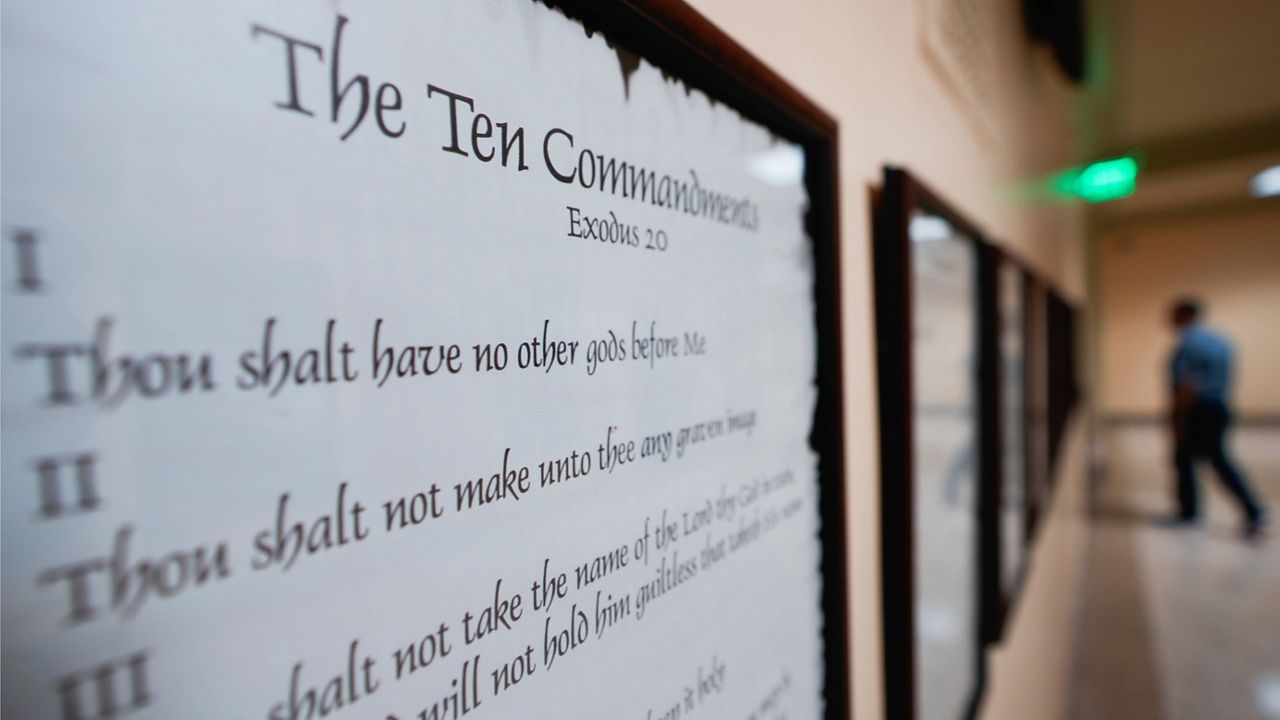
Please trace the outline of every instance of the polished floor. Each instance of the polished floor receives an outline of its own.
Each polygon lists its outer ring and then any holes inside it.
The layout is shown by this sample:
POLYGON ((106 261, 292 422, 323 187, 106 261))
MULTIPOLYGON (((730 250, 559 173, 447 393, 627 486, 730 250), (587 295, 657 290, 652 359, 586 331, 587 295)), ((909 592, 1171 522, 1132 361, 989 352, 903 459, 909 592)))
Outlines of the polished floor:
POLYGON ((1280 719, 1280 536, 1273 521, 1280 512, 1280 427, 1247 427, 1236 430, 1232 442, 1236 457, 1273 512, 1272 532, 1264 542, 1248 543, 1241 539, 1239 510, 1206 466, 1200 472, 1205 517, 1198 527, 1174 527, 1163 521, 1173 511, 1168 446, 1162 429, 1154 425, 1113 425, 1104 431, 1103 469, 1094 485, 1093 528, 1088 555, 1087 583, 1069 717, 1079 720, 1123 720, 1280 719))

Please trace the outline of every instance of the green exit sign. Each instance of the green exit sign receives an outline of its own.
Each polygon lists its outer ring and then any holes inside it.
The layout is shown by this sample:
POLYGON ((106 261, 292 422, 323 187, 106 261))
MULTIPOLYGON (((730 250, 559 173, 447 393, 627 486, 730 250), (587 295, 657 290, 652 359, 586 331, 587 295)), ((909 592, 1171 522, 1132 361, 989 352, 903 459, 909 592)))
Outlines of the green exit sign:
POLYGON ((1103 160, 1078 168, 1073 168, 1057 175, 1053 184, 1054 191, 1061 196, 1079 198, 1092 203, 1096 203, 1119 199, 1132 194, 1135 189, 1139 166, 1136 159, 1128 156, 1103 160))

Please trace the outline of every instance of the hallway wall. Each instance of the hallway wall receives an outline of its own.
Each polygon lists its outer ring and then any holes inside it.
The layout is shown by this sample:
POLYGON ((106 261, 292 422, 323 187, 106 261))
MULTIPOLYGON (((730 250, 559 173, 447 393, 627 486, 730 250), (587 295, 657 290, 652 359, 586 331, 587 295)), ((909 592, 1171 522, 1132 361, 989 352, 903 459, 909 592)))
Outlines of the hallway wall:
POLYGON ((1161 417, 1167 406, 1166 363, 1175 338, 1166 323, 1169 303, 1177 295, 1192 294, 1206 302, 1206 323, 1230 336, 1237 346, 1238 362, 1235 395, 1241 416, 1280 418, 1280 378, 1272 370, 1280 365, 1280 333, 1276 332, 1280 302, 1280 202, 1256 200, 1244 208, 1126 223, 1104 233, 1097 253, 1100 276, 1101 385, 1103 412, 1107 415, 1161 417))
POLYGON ((1073 677, 1073 663, 1078 634, 1078 618, 1082 616, 1089 536, 1087 483, 1083 482, 1085 475, 1086 424, 1079 413, 1068 426, 1062 462, 1058 465, 1058 490, 1030 561, 1031 574, 1009 622, 1007 639, 990 655, 988 696, 982 720, 1017 720, 1066 717, 1071 704, 1069 680, 1073 677))
MULTIPOLYGON (((861 720, 883 718, 880 580, 880 506, 870 262, 871 189, 880 183, 881 169, 888 162, 908 168, 1010 250, 1078 301, 1085 294, 1082 212, 1076 207, 1019 204, 1008 199, 1012 187, 1073 163, 1079 133, 1072 123, 1078 95, 1053 67, 1046 52, 1026 42, 1017 1, 989 0, 973 6, 991 13, 990 37, 975 46, 992 51, 991 63, 972 68, 987 80, 992 93, 983 110, 993 125, 985 131, 939 70, 939 62, 922 51, 918 9, 930 4, 923 0, 800 0, 784 3, 768 0, 690 0, 696 8, 840 121, 840 192, 846 439, 854 657, 852 675, 856 716, 861 720)), ((1057 528, 1067 518, 1056 513, 1042 528, 1042 541, 1011 642, 1023 667, 1001 662, 994 667, 986 703, 996 717, 1044 717, 1049 706, 1019 690, 1034 675, 1035 685, 1053 697, 1063 691, 1069 643, 1043 642, 1039 627, 1075 621, 1059 594, 1082 545, 1078 534, 1057 528)), ((1058 487, 1065 497, 1083 486, 1082 443, 1076 442, 1067 455, 1071 474, 1058 487)))

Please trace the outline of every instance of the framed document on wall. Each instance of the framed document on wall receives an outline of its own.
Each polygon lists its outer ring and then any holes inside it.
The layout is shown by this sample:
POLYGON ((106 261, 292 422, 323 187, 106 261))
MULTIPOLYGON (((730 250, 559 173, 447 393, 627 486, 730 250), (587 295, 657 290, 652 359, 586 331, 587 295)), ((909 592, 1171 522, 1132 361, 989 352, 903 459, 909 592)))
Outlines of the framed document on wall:
POLYGON ((1071 414, 1079 398, 1080 391, 1076 371, 1076 312, 1059 291, 1047 282, 1029 274, 1027 278, 1028 310, 1026 329, 1028 342, 1027 413, 1027 449, 1029 464, 1028 507, 1028 532, 1033 540, 1051 506, 1058 477, 1059 463, 1071 414))
POLYGON ((989 360, 982 351, 983 318, 979 279, 989 265, 988 253, 975 226, 904 170, 887 168, 876 217, 875 268, 882 476, 886 710, 890 717, 954 720, 975 715, 983 682, 983 645, 980 633, 980 540, 979 517, 988 415, 979 380, 989 360))
POLYGON ((684 3, 509 0, 309 3, 16 0, 4 3, 3 170, 3 715, 77 720, 104 717, 432 720, 462 717, 847 717, 850 705, 842 444, 835 121, 684 3))
MULTIPOLYGON (((1077 371, 1076 352, 1077 312, 1070 302, 1057 291, 1050 291, 1047 304, 1048 352, 1048 396, 1047 400, 1050 464, 1055 467, 1060 457, 1070 415, 1079 399, 1080 392, 1077 371)), ((1055 479, 1051 475, 1051 486, 1055 479)))
POLYGON ((991 411, 987 430, 992 440, 983 444, 988 451, 982 508, 982 635, 988 643, 1003 639, 1021 587, 1030 569, 1031 547, 1052 503, 1060 453, 1069 416, 1078 396, 1074 367, 1074 316, 1069 303, 1009 254, 991 247, 989 274, 984 276, 981 292, 987 299, 983 325, 991 331, 982 341, 991 359, 981 385, 991 411))
POLYGON ((1000 641, 1027 569, 1030 548, 1027 531, 1028 503, 1026 337, 1027 275, 1011 255, 992 248, 991 277, 985 288, 991 295, 990 320, 992 335, 989 339, 993 373, 987 383, 993 396, 993 455, 987 465, 993 479, 984 485, 987 490, 983 504, 983 610, 984 638, 989 642, 1000 641))
POLYGON ((1048 285, 1028 271, 1024 278, 1026 303, 1025 327, 1026 357, 1024 386, 1026 413, 1025 441, 1027 469, 1026 516, 1028 542, 1033 542, 1038 534, 1042 518, 1047 514, 1051 495, 1050 480, 1053 470, 1050 452, 1049 404, 1049 370, 1048 285))

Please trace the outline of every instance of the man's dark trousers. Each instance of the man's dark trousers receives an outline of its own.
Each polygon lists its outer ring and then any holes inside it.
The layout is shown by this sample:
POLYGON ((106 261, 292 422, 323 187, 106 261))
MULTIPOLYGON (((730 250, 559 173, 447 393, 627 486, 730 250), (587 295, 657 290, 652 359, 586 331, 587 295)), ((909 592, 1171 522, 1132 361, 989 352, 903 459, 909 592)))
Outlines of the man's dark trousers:
POLYGON ((1194 462, 1199 458, 1208 459, 1226 488, 1240 503, 1248 521, 1255 522, 1261 517, 1262 510, 1249 488, 1246 480, 1227 456, 1224 446, 1225 435, 1231 419, 1229 411, 1221 401, 1200 398, 1188 408, 1183 432, 1176 448, 1177 488, 1181 516, 1186 520, 1198 517, 1198 489, 1194 474, 1194 462))

